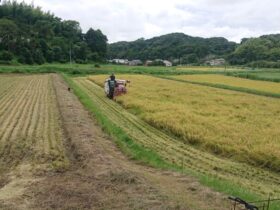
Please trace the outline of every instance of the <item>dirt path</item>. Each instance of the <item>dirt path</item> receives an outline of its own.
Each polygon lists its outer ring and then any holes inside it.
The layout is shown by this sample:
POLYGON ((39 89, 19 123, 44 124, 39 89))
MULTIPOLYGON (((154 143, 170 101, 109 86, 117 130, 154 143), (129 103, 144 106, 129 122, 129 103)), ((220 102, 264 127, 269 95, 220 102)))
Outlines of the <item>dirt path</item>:
POLYGON ((53 81, 57 97, 63 125, 67 139, 65 145, 68 149, 68 153, 71 163, 70 169, 62 173, 55 173, 47 174, 44 179, 32 185, 24 195, 29 198, 29 209, 141 209, 228 209, 228 204, 222 195, 202 186, 193 178, 176 173, 167 171, 162 171, 137 164, 127 159, 119 150, 108 136, 103 133, 89 113, 87 112, 74 94, 68 91, 65 82, 57 75, 53 75, 53 81))

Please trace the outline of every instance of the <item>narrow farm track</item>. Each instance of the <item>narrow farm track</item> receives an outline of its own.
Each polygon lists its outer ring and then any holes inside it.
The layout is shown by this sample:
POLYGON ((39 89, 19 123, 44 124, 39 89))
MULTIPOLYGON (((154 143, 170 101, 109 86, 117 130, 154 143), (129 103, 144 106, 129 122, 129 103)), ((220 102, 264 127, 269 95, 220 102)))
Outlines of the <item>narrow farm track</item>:
POLYGON ((276 196, 280 196, 280 175, 275 173, 250 166, 246 164, 239 163, 224 159, 218 158, 213 155, 198 150, 171 137, 149 125, 124 109, 119 105, 114 102, 109 100, 104 97, 104 93, 102 88, 85 78, 75 78, 74 80, 86 94, 87 93, 94 103, 99 107, 103 114, 120 127, 137 142, 155 151, 163 158, 167 161, 199 173, 213 176, 218 178, 225 179, 249 189, 254 192, 260 195, 266 196, 269 194, 276 196))

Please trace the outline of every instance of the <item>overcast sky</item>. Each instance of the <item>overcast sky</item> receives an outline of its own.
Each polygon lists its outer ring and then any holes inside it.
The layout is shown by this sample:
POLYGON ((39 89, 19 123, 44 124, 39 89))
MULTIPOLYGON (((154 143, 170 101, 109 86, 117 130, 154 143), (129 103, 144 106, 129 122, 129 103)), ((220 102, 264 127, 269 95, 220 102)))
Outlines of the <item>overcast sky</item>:
MULTIPOLYGON (((68 0, 33 0, 34 5, 42 7, 43 10, 52 12, 57 16, 63 19, 71 19, 79 21, 84 32, 90 27, 101 29, 103 33, 107 35, 110 43, 118 41, 131 41, 142 37, 146 39, 156 36, 174 32, 182 32, 189 35, 205 37, 222 36, 232 41, 239 42, 241 38, 259 36, 265 34, 276 33, 280 33, 280 0, 78 0, 74 1, 68 0)), ((25 2, 31 2, 31 0, 25 0, 25 2)))

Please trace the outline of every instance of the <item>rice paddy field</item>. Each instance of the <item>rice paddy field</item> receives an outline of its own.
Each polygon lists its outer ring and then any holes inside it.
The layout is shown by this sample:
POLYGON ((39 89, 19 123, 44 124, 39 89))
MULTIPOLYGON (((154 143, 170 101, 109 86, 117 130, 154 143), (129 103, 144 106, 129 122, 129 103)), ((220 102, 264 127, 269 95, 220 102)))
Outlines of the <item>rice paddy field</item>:
MULTIPOLYGON (((191 144, 199 148, 215 154, 259 167, 264 167, 279 172, 280 158, 280 131, 279 127, 280 121, 280 101, 277 99, 210 87, 167 80, 150 76, 132 75, 121 75, 120 78, 130 80, 129 93, 115 99, 124 107, 132 112, 148 123, 169 133, 176 136, 183 142, 191 144)), ((102 86, 105 76, 104 75, 88 77, 90 80, 102 86)), ((248 85, 258 88, 258 82, 256 84, 250 83, 248 85)), ((272 86, 267 88, 271 91, 275 91, 272 86)))
MULTIPOLYGON (((250 197, 251 193, 259 198, 266 198, 268 194, 275 198, 280 197, 280 138, 280 99, 276 98, 215 87, 209 85, 221 85, 234 88, 241 88, 274 94, 279 94, 279 83, 251 80, 209 73, 207 74, 167 76, 159 75, 152 76, 136 74, 119 74, 117 78, 130 80, 128 87, 128 94, 117 97, 115 101, 107 99, 104 93, 103 85, 107 75, 95 75, 79 77, 64 76, 74 84, 69 92, 66 86, 60 86, 58 75, 48 74, 0 74, 0 174, 6 177, 3 186, 0 190, 0 199, 13 184, 7 177, 13 177, 21 182, 20 175, 15 176, 10 172, 19 173, 21 166, 29 165, 26 169, 44 174, 46 172, 64 171, 71 165, 69 153, 75 150, 68 150, 65 129, 62 119, 61 108, 67 108, 76 110, 72 103, 64 104, 64 98, 57 96, 59 88, 63 87, 68 94, 78 93, 83 94, 86 103, 92 103, 96 108, 97 112, 90 112, 105 118, 128 136, 129 140, 125 137, 120 144, 127 144, 127 150, 135 144, 143 147, 146 153, 134 154, 152 156, 156 167, 158 158, 165 162, 161 167, 185 173, 198 178, 200 183, 204 183, 208 186, 227 195, 242 195, 250 197)), ((31 175, 31 183, 39 181, 36 176, 31 175)), ((79 143, 84 134, 80 134, 77 140, 79 143)), ((71 124, 74 119, 68 119, 71 124)), ((18 188, 13 188, 16 193, 18 188)))
POLYGON ((50 75, 1 75, 0 78, 0 160, 0 172, 25 163, 29 163, 35 168, 39 166, 46 169, 59 169, 67 166, 68 162, 64 152, 62 131, 59 122, 59 118, 58 110, 56 106, 55 94, 50 75))
MULTIPOLYGON (((13 186, 13 193, 18 191, 13 183, 21 183, 23 179, 32 179, 30 183, 40 182, 39 174, 56 174, 60 183, 62 176, 62 171, 67 173, 72 161, 75 161, 76 150, 73 146, 66 130, 71 128, 76 122, 75 127, 78 131, 83 122, 86 128, 90 127, 77 112, 77 106, 72 103, 72 99, 80 100, 88 110, 95 116, 106 120, 100 123, 100 127, 107 123, 107 127, 101 127, 107 132, 111 125, 116 125, 115 132, 120 132, 112 139, 121 137, 117 144, 126 155, 135 152, 133 157, 140 162, 165 169, 179 171, 198 178, 199 182, 228 195, 243 195, 248 198, 266 198, 269 194, 274 198, 280 197, 280 137, 280 98, 258 95, 257 91, 274 94, 280 94, 280 89, 277 83, 244 79, 208 73, 202 75, 165 75, 117 74, 117 78, 130 80, 127 94, 117 97, 115 101, 107 99, 104 93, 103 85, 107 75, 75 76, 64 75, 69 86, 65 85, 59 75, 49 74, 0 74, 0 175, 5 178, 0 177, 0 200, 5 198, 7 189, 13 186), (26 166, 32 171, 32 175, 13 175, 26 166), (257 94, 237 91, 233 88, 241 88, 253 90, 257 94), (154 162, 142 162, 139 156, 144 154, 154 162), (76 114, 77 119, 66 119, 69 111, 76 114), (95 112, 86 106, 86 102, 95 108, 95 112), (219 87, 219 85, 230 87, 234 90, 219 87), (77 99, 72 93, 77 93, 77 99)), ((89 138, 89 135, 81 130, 76 139, 77 143, 82 145, 85 137, 89 138)), ((89 169, 86 176, 91 177, 93 170, 89 169)), ((95 160, 94 153, 91 160, 84 160, 88 162, 95 160)), ((75 173, 68 183, 74 181, 75 173)), ((68 191, 65 195, 68 200, 68 191)))
MULTIPOLYGON (((232 113, 228 119, 233 117, 235 121, 223 126, 225 116, 221 113, 227 114, 242 107, 235 105, 232 109, 227 109, 215 114, 205 114, 222 108, 212 104, 216 104, 222 100, 213 96, 208 99, 214 101, 209 104, 201 99, 204 107, 194 112, 194 110, 189 107, 201 105, 200 102, 194 100, 197 96, 197 91, 203 92, 208 88, 208 92, 201 96, 207 97, 211 93, 223 94, 224 100, 228 100, 228 97, 236 97, 246 99, 248 95, 243 95, 239 93, 216 90, 208 87, 198 86, 198 89, 190 94, 194 99, 188 101, 179 97, 173 96, 175 92, 186 95, 180 91, 186 84, 152 77, 137 75, 122 75, 119 77, 131 80, 128 94, 117 98, 118 104, 104 97, 104 92, 102 87, 105 76, 78 77, 73 79, 74 83, 78 86, 79 90, 86 94, 91 101, 95 104, 100 113, 105 116, 112 122, 127 133, 136 143, 154 151, 169 163, 173 164, 196 174, 204 174, 210 180, 214 177, 220 180, 227 180, 234 185, 242 187, 239 192, 245 189, 249 191, 265 197, 270 194, 274 197, 280 195, 279 187, 280 179, 279 174, 262 168, 273 166, 276 162, 264 163, 262 158, 269 160, 274 159, 268 156, 264 157, 261 155, 274 150, 274 155, 279 157, 277 140, 278 130, 276 125, 271 131, 275 133, 268 138, 270 147, 266 147, 265 139, 260 138, 255 143, 250 137, 251 133, 245 133, 245 129, 239 123, 245 120, 241 116, 243 112, 237 113, 236 116, 232 113), (209 151, 223 155, 229 158, 222 158, 214 154, 209 153, 209 151), (239 127, 228 128, 236 121, 239 127), (213 139, 215 143, 210 142, 212 139, 206 138, 205 134, 209 134, 213 139), (243 152, 250 152, 251 148, 255 150, 249 154, 243 152), (233 140, 226 142, 232 136, 233 140), (240 163, 244 161, 251 164, 240 163), (273 150, 271 144, 275 144, 273 150), (151 86, 155 90, 150 90, 151 86), (157 130, 155 127, 162 128, 157 130), (250 141, 246 143, 245 140, 250 141)), ((254 126, 246 125, 247 129, 255 130, 254 126)), ((195 89, 196 85, 191 85, 187 87, 195 89)), ((273 103, 276 107, 276 99, 272 99, 273 103)), ((259 99, 258 96, 255 100, 246 102, 255 102, 259 99)), ((255 137, 261 134, 258 131, 258 135, 252 134, 255 137)), ((253 120, 252 116, 249 117, 253 120)))
POLYGON ((279 94, 280 96, 280 84, 266 81, 259 81, 234 77, 227 76, 221 75, 208 75, 210 74, 201 75, 197 74, 199 75, 188 75, 174 76, 170 76, 170 78, 173 78, 178 80, 194 82, 205 84, 215 84, 222 85, 230 87, 236 87, 240 88, 247 89, 269 93, 279 94))

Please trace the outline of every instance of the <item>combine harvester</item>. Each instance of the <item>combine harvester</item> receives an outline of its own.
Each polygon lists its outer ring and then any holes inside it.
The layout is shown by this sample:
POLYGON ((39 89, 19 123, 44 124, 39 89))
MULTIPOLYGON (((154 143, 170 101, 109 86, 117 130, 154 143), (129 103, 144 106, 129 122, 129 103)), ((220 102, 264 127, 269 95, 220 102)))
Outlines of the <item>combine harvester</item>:
MULTIPOLYGON (((130 81, 128 80, 116 79, 116 84, 117 82, 116 88, 114 90, 114 97, 117 96, 122 95, 127 93, 127 88, 126 88, 128 83, 130 83, 130 81)), ((106 95, 109 96, 109 86, 108 81, 110 80, 109 78, 105 80, 104 85, 104 90, 106 95)))

